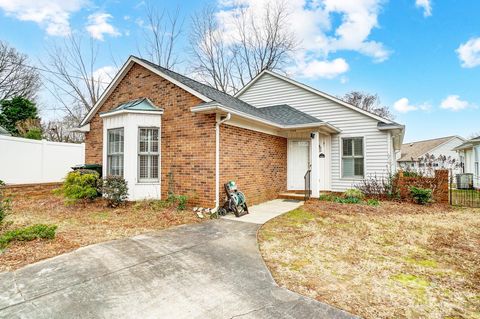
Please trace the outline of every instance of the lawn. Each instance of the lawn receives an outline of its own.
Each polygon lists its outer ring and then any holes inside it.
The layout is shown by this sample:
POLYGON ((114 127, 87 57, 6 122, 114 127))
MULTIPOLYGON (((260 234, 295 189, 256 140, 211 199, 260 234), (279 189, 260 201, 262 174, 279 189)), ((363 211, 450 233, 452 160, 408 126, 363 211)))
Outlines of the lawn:
POLYGON ((82 246, 167 228, 176 225, 199 222, 200 220, 191 210, 179 211, 163 202, 157 201, 132 202, 118 208, 109 208, 103 200, 99 199, 85 204, 65 205, 62 198, 53 195, 30 198, 14 197, 12 204, 12 211, 7 217, 4 226, 0 226, 0 235, 12 229, 37 224, 58 225, 55 238, 50 240, 38 239, 32 241, 16 242, 10 243, 6 249, 0 252, 0 272, 13 270, 34 262, 70 251, 82 246))
POLYGON ((383 202, 378 207, 356 204, 343 204, 312 200, 300 208, 270 221, 261 228, 258 234, 261 252, 277 283, 292 290, 366 318, 480 318, 480 209, 463 209, 444 206, 421 206, 403 203, 383 202))

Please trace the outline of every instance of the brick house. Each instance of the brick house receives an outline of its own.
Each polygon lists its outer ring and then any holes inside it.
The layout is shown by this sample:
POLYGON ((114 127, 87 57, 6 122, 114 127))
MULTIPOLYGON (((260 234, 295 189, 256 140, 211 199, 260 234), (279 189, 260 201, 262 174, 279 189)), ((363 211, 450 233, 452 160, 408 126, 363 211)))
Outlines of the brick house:
POLYGON ((233 179, 246 195, 248 202, 252 204, 276 198, 279 193, 289 190, 303 190, 305 186, 304 176, 309 169, 312 197, 318 197, 320 191, 343 191, 369 174, 392 169, 395 164, 395 152, 399 150, 403 140, 404 126, 357 108, 331 96, 270 71, 263 71, 234 97, 182 75, 131 55, 96 104, 83 120, 78 130, 86 134, 86 163, 103 164, 104 175, 114 174, 124 176, 128 183, 130 199, 165 198, 169 192, 188 195, 195 205, 214 207, 223 201, 223 183, 233 179))

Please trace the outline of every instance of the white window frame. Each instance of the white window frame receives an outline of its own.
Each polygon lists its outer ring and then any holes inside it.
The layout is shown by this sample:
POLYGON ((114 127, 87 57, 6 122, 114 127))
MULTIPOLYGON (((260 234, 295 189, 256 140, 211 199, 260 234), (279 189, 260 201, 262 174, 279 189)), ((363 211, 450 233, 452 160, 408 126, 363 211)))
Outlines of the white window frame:
POLYGON ((107 171, 106 169, 107 176, 113 176, 111 175, 119 176, 123 177, 125 172, 125 161, 124 157, 125 149, 125 131, 123 127, 119 127, 117 128, 113 128, 107 129, 107 151, 106 149, 107 157, 107 171), (113 131, 121 131, 123 139, 122 140, 122 144, 121 151, 111 153, 110 142, 110 133, 113 131), (112 158, 115 158, 113 157, 118 157, 122 159, 122 163, 121 172, 120 174, 112 174, 112 158))
POLYGON ((480 175, 480 163, 479 165, 480 159, 480 146, 475 146, 473 150, 474 150, 474 175, 478 178, 480 175))
POLYGON ((138 127, 138 134, 137 145, 138 143, 137 152, 137 179, 139 183, 155 183, 159 182, 160 178, 160 151, 161 147, 160 134, 160 127, 138 127), (157 152, 151 152, 150 145, 151 141, 148 140, 147 152, 141 152, 140 147, 141 130, 157 130, 158 142, 157 152), (141 166, 140 168, 141 162, 140 160, 141 156, 147 156, 148 160, 147 168, 148 176, 147 178, 143 178, 140 176, 141 166), (152 158, 157 155, 157 165, 158 177, 151 177, 152 173, 152 158))
MULTIPOLYGON (((365 145, 365 137, 363 136, 342 136, 344 137, 340 137, 340 157, 341 163, 340 161, 341 171, 341 178, 346 179, 362 179, 365 177, 366 163, 366 159, 365 152, 366 154, 365 145), (362 158, 363 160, 363 175, 357 175, 347 176, 345 175, 344 164, 344 159, 348 159, 349 158, 362 158), (353 146, 352 151, 352 155, 350 156, 345 156, 343 152, 343 147, 345 139, 346 140, 350 140, 350 139, 354 140, 355 139, 361 139, 362 141, 362 156, 356 155, 355 154, 354 144, 352 144, 353 146)), ((354 168, 353 171, 355 170, 354 168)))

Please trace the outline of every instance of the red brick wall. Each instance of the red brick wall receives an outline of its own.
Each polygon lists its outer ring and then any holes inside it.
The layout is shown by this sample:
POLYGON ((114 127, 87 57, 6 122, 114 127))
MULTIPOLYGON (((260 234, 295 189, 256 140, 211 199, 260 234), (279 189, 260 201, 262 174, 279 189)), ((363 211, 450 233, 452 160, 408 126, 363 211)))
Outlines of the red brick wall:
POLYGON ((202 102, 200 99, 139 65, 134 65, 107 99, 90 123, 90 132, 86 134, 86 163, 95 163, 102 164, 103 123, 98 113, 107 111, 123 103, 137 98, 148 97, 155 105, 164 109, 161 128, 161 178, 162 198, 166 198, 170 184, 169 174, 173 174, 174 193, 183 194, 190 196, 192 205, 201 205, 205 207, 213 207, 215 198, 215 115, 194 114, 189 109, 202 102))
POLYGON ((45 196, 52 195, 53 191, 61 187, 62 183, 51 182, 53 183, 21 184, 7 185, 2 188, 6 197, 30 197, 45 196))
POLYGON ((449 170, 435 170, 435 177, 407 177, 403 176, 403 172, 399 172, 397 181, 396 182, 401 198, 405 200, 411 200, 410 187, 415 186, 415 187, 432 189, 433 191, 432 195, 434 200, 439 203, 449 203, 449 184, 448 186, 449 170))
POLYGON ((220 176, 221 202, 225 195, 223 188, 223 184, 231 180, 235 181, 239 189, 246 195, 248 204, 250 205, 277 198, 278 193, 286 190, 287 168, 287 139, 285 138, 249 130, 225 124, 220 127, 220 176))

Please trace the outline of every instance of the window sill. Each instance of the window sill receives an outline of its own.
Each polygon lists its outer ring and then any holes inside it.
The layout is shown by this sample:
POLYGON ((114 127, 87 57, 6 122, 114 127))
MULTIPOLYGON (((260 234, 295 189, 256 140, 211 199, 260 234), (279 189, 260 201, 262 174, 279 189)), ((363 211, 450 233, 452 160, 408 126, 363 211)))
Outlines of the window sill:
POLYGON ((160 185, 160 181, 139 181, 134 184, 136 185, 160 185))

